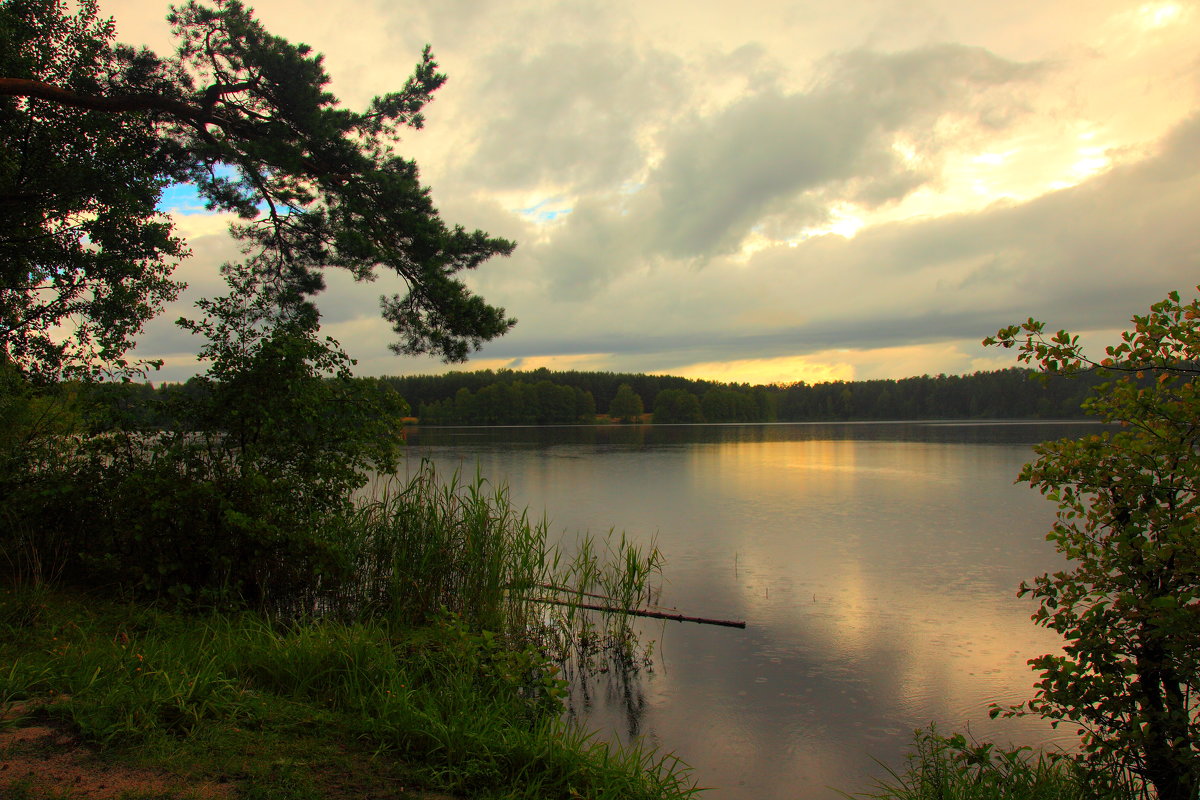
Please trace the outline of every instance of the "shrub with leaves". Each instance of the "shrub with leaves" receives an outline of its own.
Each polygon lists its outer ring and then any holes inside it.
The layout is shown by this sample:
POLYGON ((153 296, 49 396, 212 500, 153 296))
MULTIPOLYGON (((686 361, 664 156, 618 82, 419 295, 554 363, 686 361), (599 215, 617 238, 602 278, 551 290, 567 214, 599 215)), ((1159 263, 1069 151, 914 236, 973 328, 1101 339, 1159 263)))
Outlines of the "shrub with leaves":
POLYGON ((54 543, 63 576, 75 583, 115 587, 144 596, 172 598, 181 603, 225 606, 290 607, 320 584, 351 579, 352 560, 345 531, 355 491, 366 482, 368 471, 394 469, 407 405, 385 384, 350 377, 351 361, 332 339, 319 337, 318 314, 309 303, 276 306, 252 271, 229 267, 230 295, 200 303, 205 316, 184 326, 208 337, 200 356, 211 364, 199 391, 176 396, 175 431, 133 431, 120 428, 75 437, 26 470, 11 499, 39 529, 29 534, 12 525, 3 533, 11 544, 33 537, 28 549, 43 554, 54 543))
POLYGON ((984 343, 1019 348, 1019 359, 1051 373, 1104 372, 1109 378, 1084 405, 1087 412, 1114 426, 1087 437, 1046 442, 1036 447, 1037 460, 1025 466, 1019 477, 1059 504, 1057 520, 1047 537, 1070 562, 1070 569, 1040 576, 1019 590, 1041 602, 1034 621, 1061 634, 1066 641, 1062 654, 1046 654, 1029 662, 1042 673, 1032 700, 1006 711, 993 708, 993 715, 1033 713, 1077 726, 1082 739, 1082 760, 1117 783, 1130 780, 1163 800, 1195 800, 1200 789, 1200 435, 1200 299, 1184 304, 1176 292, 1134 319, 1132 329, 1097 362, 1084 355, 1076 337, 1062 331, 1050 336, 1038 320, 1003 329, 984 343))

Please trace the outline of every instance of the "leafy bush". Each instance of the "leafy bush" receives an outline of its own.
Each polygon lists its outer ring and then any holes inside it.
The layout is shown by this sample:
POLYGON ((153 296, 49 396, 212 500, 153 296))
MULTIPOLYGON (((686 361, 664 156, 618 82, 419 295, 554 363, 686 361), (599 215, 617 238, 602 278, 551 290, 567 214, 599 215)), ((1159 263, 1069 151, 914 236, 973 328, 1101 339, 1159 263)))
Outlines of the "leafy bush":
POLYGON ((984 343, 1019 347, 1021 361, 1039 364, 1045 373, 1097 372, 1111 380, 1098 386, 1084 409, 1114 427, 1080 439, 1045 442, 1034 449, 1039 458, 1026 466, 1019 477, 1059 504, 1057 520, 1047 537, 1071 563, 1070 569, 1040 576, 1020 589, 1040 602, 1034 621, 1064 636, 1064 652, 1044 655, 1029 662, 1042 673, 1030 702, 997 714, 1032 713, 1079 729, 1084 759, 1097 776, 1107 775, 1114 782, 1152 787, 1159 800, 1195 800, 1200 789, 1200 383, 1200 300, 1183 303, 1176 292, 1133 320, 1134 325, 1099 363, 1084 356, 1077 338, 1064 331, 1049 336, 1035 320, 1004 329, 984 343))
MULTIPOLYGON (((207 391, 178 396, 173 418, 185 421, 174 431, 141 432, 112 427, 99 408, 90 419, 90 428, 65 435, 55 427, 26 425, 22 437, 7 436, 3 474, 8 496, 0 533, 6 544, 44 560, 51 553, 64 577, 78 584, 115 587, 143 596, 172 598, 189 604, 269 607, 288 604, 325 578, 347 579, 350 564, 340 532, 352 510, 352 493, 366 482, 366 470, 394 467, 406 404, 386 386, 350 377, 350 360, 331 339, 319 339, 317 311, 305 303, 278 309, 251 273, 229 269, 230 296, 200 303, 206 317, 187 325, 210 339, 200 354, 210 362, 207 391)), ((15 389, 4 393, 8 403, 30 405, 15 389)))

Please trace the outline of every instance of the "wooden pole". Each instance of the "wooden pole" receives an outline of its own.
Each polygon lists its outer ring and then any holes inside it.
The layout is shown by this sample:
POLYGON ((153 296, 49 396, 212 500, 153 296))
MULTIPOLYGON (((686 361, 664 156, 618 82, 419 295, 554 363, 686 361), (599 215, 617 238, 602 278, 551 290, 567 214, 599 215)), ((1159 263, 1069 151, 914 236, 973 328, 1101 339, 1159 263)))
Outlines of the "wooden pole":
POLYGON ((525 598, 530 601, 598 611, 605 613, 621 613, 636 616, 683 622, 690 622, 745 629, 746 621, 726 620, 690 616, 674 613, 663 612, 646 609, 630 609, 617 606, 609 606, 548 598, 525 598))

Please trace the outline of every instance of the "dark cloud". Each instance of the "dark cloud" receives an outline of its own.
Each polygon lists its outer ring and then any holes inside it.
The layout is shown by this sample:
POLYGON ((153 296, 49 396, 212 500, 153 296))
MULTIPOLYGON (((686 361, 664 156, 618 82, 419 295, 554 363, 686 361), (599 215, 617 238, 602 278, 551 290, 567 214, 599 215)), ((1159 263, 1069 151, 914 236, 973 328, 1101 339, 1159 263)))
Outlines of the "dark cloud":
MULTIPOLYGON (((775 87, 741 98, 706 117, 692 116, 663 137, 663 160, 639 190, 624 197, 611 192, 585 195, 547 241, 532 248, 533 262, 555 301, 584 300, 617 273, 650 268, 660 259, 684 259, 699 264, 738 251, 752 230, 783 239, 828 222, 831 204, 848 200, 872 207, 895 201, 938 177, 944 153, 964 143, 943 141, 946 134, 934 131, 940 121, 953 118, 955 135, 965 141, 975 129, 990 127, 1001 108, 1012 114, 1019 103, 1008 94, 1010 86, 1039 74, 1040 66, 1010 62, 978 48, 942 45, 893 54, 854 52, 826 62, 809 91, 788 94, 775 87), (901 135, 911 152, 906 159, 893 146, 901 135)), ((521 174, 542 174, 519 154, 506 164, 519 164, 521 174)))
MULTIPOLYGON (((952 351, 1028 314, 1080 331, 1117 327, 1172 288, 1187 289, 1200 280, 1200 120, 1180 125, 1146 157, 1167 121, 1195 102, 1181 87, 1176 111, 1159 108, 1166 67, 1149 70, 1135 98, 1129 89, 1151 62, 1114 55, 1117 48, 1160 45, 1162 32, 1114 30, 1121 5, 1105 1, 1085 15, 1071 9, 1077 30, 1047 33, 1066 10, 1028 2, 1020 14, 947 5, 851 3, 828 15, 797 6, 793 28, 757 5, 718 31, 711 7, 687 16, 662 7, 604 2, 509 4, 480 0, 398 6, 371 0, 372 19, 382 22, 358 50, 335 48, 338 57, 386 89, 385 70, 406 74, 412 55, 380 61, 381 47, 413 55, 430 40, 451 80, 431 107, 428 129, 406 135, 400 150, 418 161, 446 220, 517 240, 515 256, 490 262, 465 278, 472 287, 521 321, 506 338, 487 344, 479 357, 531 364, 544 357, 608 354, 612 367, 665 370, 690 364, 917 345, 952 351), (1107 158, 1118 165, 1076 187, 976 210, 975 202, 1005 191, 1028 198, 1071 173, 1072 162, 1107 158), (848 213, 866 224, 854 238, 812 235, 848 213), (544 224, 514 207, 544 201, 570 213, 544 224), (1096 100, 1124 64, 1132 70, 1131 82, 1096 100), (1134 125, 1116 104, 1126 99, 1153 119, 1134 125), (989 45, 920 44, 957 36, 989 45), (951 198, 963 200, 971 210, 946 214, 951 198), (909 211, 933 216, 879 224, 909 211)), ((388 281, 360 285, 336 275, 319 301, 330 329, 371 372, 442 369, 434 360, 395 360, 385 349, 392 336, 378 317, 378 295, 405 289, 388 281)), ((142 351, 195 352, 196 343, 172 327, 182 302, 148 328, 142 351)), ((237 253, 213 239, 193 242, 208 269, 237 253)), ((1200 62, 1179 58, 1168 71, 1179 88, 1200 62)), ((193 295, 224 290, 197 268, 193 295)))
MULTIPOLYGON (((965 141, 973 130, 992 126, 1003 108, 1009 115, 1020 104, 1007 93, 1010 86, 1037 75, 1041 67, 1007 61, 978 48, 943 45, 894 54, 853 52, 826 63, 810 90, 788 94, 775 87, 739 99, 711 114, 680 121, 662 138, 663 160, 639 189, 624 196, 612 190, 582 195, 569 218, 552 230, 549 240, 530 249, 536 269, 555 300, 575 301, 587 298, 614 275, 652 267, 660 259, 684 259, 699 264, 738 251, 752 230, 783 239, 828 222, 831 204, 850 200, 872 208, 896 200, 938 177, 945 153, 960 145, 934 130, 942 119, 953 118, 955 135, 965 141), (901 135, 911 153, 904 158, 893 145, 901 135)), ((553 143, 543 140, 556 130, 574 131, 574 124, 549 128, 555 113, 539 117, 547 127, 533 126, 533 145, 504 159, 498 151, 488 162, 529 180, 561 178, 587 182, 629 171, 621 155, 595 161, 580 152, 602 155, 603 130, 597 129, 553 143), (574 165, 582 158, 584 177, 567 168, 549 169, 560 158, 574 165)), ((629 163, 635 156, 632 143, 625 142, 629 163)), ((582 80, 572 91, 587 91, 590 84, 582 80)), ((511 134, 496 134, 495 142, 511 141, 511 134)))
POLYGON ((489 77, 479 85, 474 103, 485 122, 479 126, 478 147, 463 168, 479 183, 496 188, 535 188, 544 184, 567 185, 578 191, 619 184, 640 170, 645 157, 638 140, 639 131, 671 111, 680 98, 679 66, 672 58, 657 52, 641 52, 620 44, 559 41, 533 53, 516 44, 496 52, 481 65, 489 77))
MULTIPOLYGON (((577 300, 545 303, 507 338, 485 346, 484 357, 598 353, 639 356, 650 370, 655 363, 674 364, 808 354, 837 348, 864 349, 981 339, 1001 326, 1032 315, 1077 331, 1113 329, 1172 289, 1187 290, 1200 281, 1200 207, 1193 201, 1200 189, 1200 116, 1178 127, 1152 158, 1116 168, 1079 185, 1020 204, 992 206, 981 211, 866 228, 852 240, 830 235, 761 251, 744 263, 717 258, 700 271, 669 261, 648 268, 621 264, 577 300)), ((581 230, 564 232, 596 270, 603 268, 602 232, 618 233, 615 219, 581 217, 581 230)), ((567 253, 567 243, 558 240, 538 253, 567 253)), ((615 252, 634 257, 618 243, 615 252)), ((564 280, 573 267, 564 263, 564 280)))

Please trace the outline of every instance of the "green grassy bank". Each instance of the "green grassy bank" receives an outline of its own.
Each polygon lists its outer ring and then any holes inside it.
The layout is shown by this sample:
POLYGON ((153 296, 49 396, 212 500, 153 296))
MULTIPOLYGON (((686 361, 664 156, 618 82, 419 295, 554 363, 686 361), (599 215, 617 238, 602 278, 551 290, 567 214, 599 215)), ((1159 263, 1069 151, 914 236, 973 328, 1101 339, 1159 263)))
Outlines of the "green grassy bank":
POLYGON ((329 448, 301 448, 290 435, 242 446, 221 433, 148 436, 118 431, 98 436, 27 436, 0 461, 5 503, 0 510, 0 799, 238 797, 246 800, 422 796, 541 798, 674 798, 695 794, 684 767, 671 757, 602 743, 562 717, 565 686, 555 664, 565 657, 630 659, 638 648, 620 614, 591 618, 571 607, 571 598, 598 593, 624 609, 640 604, 661 564, 657 549, 638 547, 619 536, 583 537, 560 548, 545 526, 510 504, 507 490, 477 478, 438 477, 428 464, 361 497, 361 462, 329 448))
MULTIPOLYGON (((672 758, 641 749, 621 749, 592 739, 581 729, 559 719, 563 682, 536 649, 486 633, 474 633, 451 616, 417 628, 373 622, 340 623, 322 619, 281 625, 254 613, 187 615, 73 593, 9 588, 0 593, 0 761, 16 765, 34 759, 47 764, 64 752, 85 753, 77 773, 96 775, 113 768, 144 770, 147 786, 127 788, 125 798, 205 797, 217 787, 221 796, 267 800, 420 796, 430 791, 471 798, 675 798, 695 794, 684 767, 672 758), (17 735, 38 727, 54 735, 40 738, 17 735)), ((59 770, 0 770, 0 796, 38 798, 95 796, 59 770)))

